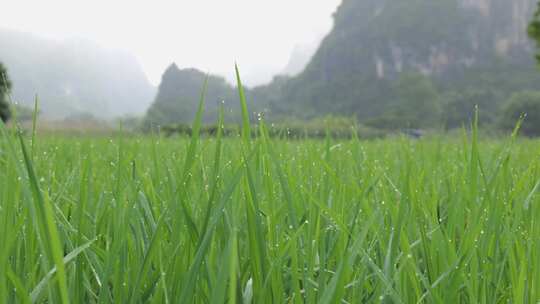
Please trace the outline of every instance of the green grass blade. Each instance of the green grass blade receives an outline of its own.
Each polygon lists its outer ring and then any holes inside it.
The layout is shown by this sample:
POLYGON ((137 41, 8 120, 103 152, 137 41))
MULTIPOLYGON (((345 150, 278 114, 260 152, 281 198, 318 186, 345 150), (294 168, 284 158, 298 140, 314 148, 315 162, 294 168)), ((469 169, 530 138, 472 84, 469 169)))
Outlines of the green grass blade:
POLYGON ((195 291, 196 279, 198 275, 204 256, 206 253, 210 244, 211 239, 215 231, 215 227, 223 214, 223 209, 235 190, 242 177, 243 165, 241 165, 236 171, 233 178, 229 182, 220 200, 214 209, 206 231, 202 238, 195 257, 194 261, 191 266, 188 274, 185 280, 185 283, 179 298, 181 303, 186 303, 190 301, 195 291))
POLYGON ((30 298, 29 294, 24 285, 20 279, 13 271, 11 268, 8 268, 6 274, 7 277, 10 281, 14 287, 14 289, 19 298, 20 303, 28 304, 33 303, 30 298))
POLYGON ((248 143, 250 139, 251 135, 250 122, 250 116, 248 110, 247 102, 244 89, 242 84, 239 70, 238 65, 235 65, 236 78, 241 107, 242 123, 242 136, 244 143, 248 143))
POLYGON ((36 134, 37 122, 37 118, 39 110, 38 103, 38 97, 37 95, 35 96, 34 109, 32 115, 32 132, 31 147, 32 159, 33 159, 35 154, 36 134))
POLYGON ((38 180, 21 134, 19 134, 19 138, 29 178, 30 187, 34 196, 35 204, 39 206, 39 219, 47 229, 47 239, 43 241, 50 243, 49 244, 50 253, 56 267, 58 282, 58 287, 62 303, 67 304, 69 300, 66 275, 63 260, 62 247, 52 208, 48 199, 44 196, 39 187, 38 180))
MULTIPOLYGON (((46 287, 49 283, 54 277, 57 272, 57 268, 55 265, 40 281, 34 288, 30 294, 30 298, 34 304, 39 299, 40 295, 44 292, 46 287)), ((82 253, 90 247, 96 240, 92 240, 76 248, 64 257, 62 263, 63 265, 67 265, 76 258, 82 253)))

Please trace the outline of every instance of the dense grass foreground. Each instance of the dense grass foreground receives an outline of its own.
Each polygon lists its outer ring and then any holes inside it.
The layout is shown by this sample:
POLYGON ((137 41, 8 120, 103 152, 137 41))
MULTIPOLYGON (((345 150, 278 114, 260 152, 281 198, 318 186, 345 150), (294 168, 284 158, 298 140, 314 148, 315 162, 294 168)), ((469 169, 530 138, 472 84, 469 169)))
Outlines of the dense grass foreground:
POLYGON ((243 115, 242 137, 223 140, 219 129, 216 139, 199 138, 204 97, 201 101, 190 139, 132 138, 119 135, 111 139, 54 137, 21 136, 0 125, 0 303, 9 303, 333 303, 503 303, 534 303, 540 300, 540 205, 535 193, 540 184, 540 141, 517 140, 478 142, 475 127, 470 138, 464 135, 462 141, 435 138, 415 142, 404 138, 365 142, 355 139, 347 141, 272 141, 261 122, 258 137, 253 139, 243 89, 239 89, 243 115))
POLYGON ((4 131, 0 144, 0 302, 77 303, 316 303, 352 303, 373 302, 402 303, 534 303, 540 299, 540 206, 536 191, 540 177, 540 141, 484 141, 429 139, 418 141, 403 139, 371 141, 271 141, 264 139, 174 139, 114 137, 110 139, 54 137, 24 139, 21 143, 4 131))

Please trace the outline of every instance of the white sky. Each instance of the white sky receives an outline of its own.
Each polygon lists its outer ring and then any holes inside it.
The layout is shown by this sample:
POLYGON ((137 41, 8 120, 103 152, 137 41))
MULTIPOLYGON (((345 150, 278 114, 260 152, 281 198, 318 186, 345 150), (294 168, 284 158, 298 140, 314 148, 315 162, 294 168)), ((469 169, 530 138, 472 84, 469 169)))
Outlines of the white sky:
POLYGON ((230 79, 233 73, 234 61, 238 62, 247 83, 252 85, 266 81, 285 67, 295 46, 309 43, 329 31, 332 25, 331 15, 342 0, 145 0, 0 0, 2 9, 0 27, 10 28, 59 39, 74 37, 90 39, 105 47, 118 48, 128 50, 138 57, 152 83, 158 84, 164 70, 173 60, 181 67, 195 67, 205 71, 223 75, 230 79))

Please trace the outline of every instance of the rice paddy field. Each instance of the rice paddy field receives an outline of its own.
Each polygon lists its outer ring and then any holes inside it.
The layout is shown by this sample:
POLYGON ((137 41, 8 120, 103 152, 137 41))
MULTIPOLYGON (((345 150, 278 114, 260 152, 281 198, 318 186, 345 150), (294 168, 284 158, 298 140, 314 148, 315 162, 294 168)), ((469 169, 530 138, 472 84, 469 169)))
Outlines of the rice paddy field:
POLYGON ((259 136, 252 137, 244 101, 244 119, 241 137, 199 137, 201 106, 190 138, 122 135, 83 137, 25 134, 0 126, 0 303, 537 303, 540 299, 540 199, 536 193, 540 184, 540 141, 509 137, 505 139, 478 139, 477 127, 456 137, 434 136, 419 140, 400 137, 376 140, 289 140, 268 138, 264 123, 259 123, 259 136))
POLYGON ((140 138, 119 135, 107 138, 44 137, 14 136, 5 129, 0 144, 0 303, 413 303, 536 303, 540 298, 540 205, 536 192, 540 175, 540 142, 529 140, 477 140, 464 135, 462 139, 433 138, 416 141, 404 138, 369 141, 294 141, 232 138, 140 138))

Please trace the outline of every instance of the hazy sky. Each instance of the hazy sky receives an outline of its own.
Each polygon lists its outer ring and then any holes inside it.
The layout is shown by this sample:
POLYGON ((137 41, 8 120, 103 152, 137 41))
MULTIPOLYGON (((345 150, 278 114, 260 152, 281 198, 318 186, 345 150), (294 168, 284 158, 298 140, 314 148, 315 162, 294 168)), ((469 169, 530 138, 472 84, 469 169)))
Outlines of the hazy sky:
POLYGON ((157 84, 165 68, 174 61, 181 67, 194 67, 231 78, 234 62, 237 61, 249 85, 268 80, 285 67, 295 46, 308 44, 330 30, 332 23, 331 15, 342 0, 178 0, 174 1, 160 0, 144 1, 128 0, 1 0, 8 2, 3 4, 0 26, 34 33, 53 38, 80 37, 92 40, 103 46, 129 50, 137 56, 151 81, 157 84))

